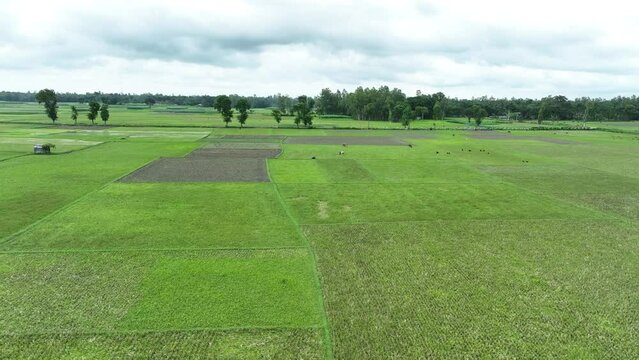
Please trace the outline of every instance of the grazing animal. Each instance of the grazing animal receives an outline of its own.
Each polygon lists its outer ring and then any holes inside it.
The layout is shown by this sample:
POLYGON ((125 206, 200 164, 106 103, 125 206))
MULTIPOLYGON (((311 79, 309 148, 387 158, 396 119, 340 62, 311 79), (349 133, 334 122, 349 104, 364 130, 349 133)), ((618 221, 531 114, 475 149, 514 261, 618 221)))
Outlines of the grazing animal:
POLYGON ((343 147, 347 147, 347 144, 342 144, 343 147))
POLYGON ((339 154, 339 155, 343 155, 346 153, 344 151, 340 151, 339 154))
POLYGON ((310 159, 316 159, 316 157, 314 156, 310 159))
POLYGON ((450 152, 447 152, 447 155, 450 155, 450 152))
POLYGON ((408 144, 408 145, 411 149, 413 146, 412 144, 408 144))

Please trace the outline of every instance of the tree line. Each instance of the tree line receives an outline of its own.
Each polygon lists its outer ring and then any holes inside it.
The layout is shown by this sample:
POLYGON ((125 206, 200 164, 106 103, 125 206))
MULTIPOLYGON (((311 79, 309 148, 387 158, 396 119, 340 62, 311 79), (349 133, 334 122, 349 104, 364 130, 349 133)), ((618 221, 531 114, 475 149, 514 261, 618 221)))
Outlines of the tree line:
POLYGON ((592 121, 615 120, 639 120, 639 98, 635 95, 628 97, 619 96, 611 99, 585 97, 570 99, 562 95, 548 96, 540 99, 506 98, 483 97, 468 99, 451 98, 442 93, 424 94, 418 91, 415 96, 407 96, 399 89, 391 89, 385 85, 378 88, 367 88, 359 87, 354 91, 323 89, 317 99, 317 114, 349 115, 356 119, 367 120, 400 121, 403 109, 407 104, 419 119, 442 119, 446 117, 466 117, 469 121, 479 114, 511 120, 577 120, 592 121))
MULTIPOLYGON (((216 96, 210 95, 171 95, 144 93, 140 94, 118 93, 106 93, 98 92, 88 93, 81 94, 64 92, 66 93, 57 93, 58 102, 87 104, 93 101, 110 105, 123 105, 135 103, 144 104, 151 106, 157 103, 182 106, 193 106, 214 107, 216 96)), ((277 106, 278 95, 264 96, 253 95, 248 97, 234 94, 228 95, 234 105, 239 99, 246 99, 253 108, 267 108, 277 106)), ((0 91, 0 101, 15 102, 35 102, 36 98, 37 92, 20 92, 0 91)))
MULTIPOLYGON (((297 125, 311 126, 312 121, 309 114, 321 116, 332 115, 350 116, 357 120, 406 122, 407 117, 440 120, 446 117, 466 117, 469 122, 473 119, 480 122, 483 117, 496 117, 511 121, 524 120, 581 120, 585 121, 630 120, 639 120, 639 98, 635 95, 627 97, 621 96, 610 99, 584 97, 572 99, 562 95, 548 96, 540 99, 483 97, 468 99, 451 98, 442 93, 424 94, 418 91, 414 96, 408 96, 399 89, 381 85, 379 88, 358 87, 354 91, 322 89, 319 95, 314 97, 303 96, 295 98, 280 94, 263 97, 254 96, 244 97, 237 95, 222 95, 230 102, 228 108, 235 108, 239 103, 241 108, 272 108, 277 110, 273 115, 278 124, 283 116, 293 116, 297 125), (300 106, 310 108, 308 114, 300 114, 300 106)), ((219 108, 217 102, 220 97, 207 95, 195 96, 151 94, 109 94, 97 92, 80 95, 73 93, 56 93, 56 102, 99 103, 106 105, 105 112, 111 104, 144 103, 151 106, 157 103, 180 105, 188 105, 219 108)), ((45 104, 49 117, 53 119, 52 107, 38 97, 42 91, 37 93, 8 92, 4 91, 0 93, 0 101, 37 101, 45 104)), ((232 117, 227 114, 225 122, 228 123, 232 117)), ((246 118, 240 124, 245 124, 246 118)))

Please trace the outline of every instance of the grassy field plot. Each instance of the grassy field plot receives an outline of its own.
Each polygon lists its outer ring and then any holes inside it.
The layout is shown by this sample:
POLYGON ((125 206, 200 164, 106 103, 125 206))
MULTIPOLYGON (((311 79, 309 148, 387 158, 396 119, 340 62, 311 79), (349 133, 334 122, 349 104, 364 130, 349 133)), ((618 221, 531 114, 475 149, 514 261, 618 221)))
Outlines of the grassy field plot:
POLYGON ((240 327, 316 327, 321 325, 321 315, 308 253, 305 249, 289 250, 166 252, 111 252, 1 255, 3 267, 0 273, 0 294, 3 300, 0 306, 0 327, 2 335, 73 333, 80 334, 159 330, 222 329, 240 327))
POLYGON ((98 189, 110 182, 161 156, 173 156, 182 155, 194 149, 197 144, 187 143, 107 143, 84 150, 67 154, 52 156, 33 156, 21 157, 0 162, 0 173, 2 177, 2 185, 0 189, 0 221, 0 239, 12 233, 90 192, 98 189))
POLYGON ((80 334, 0 336, 0 357, 7 358, 31 357, 36 358, 80 358, 90 353, 92 358, 104 359, 123 358, 251 358, 278 359, 323 359, 324 355, 321 330, 313 328, 290 329, 203 330, 183 331, 169 331, 119 334, 80 334))
POLYGON ((354 225, 309 225, 304 228, 316 250, 332 332, 335 358, 419 358, 424 356, 438 358, 460 357, 535 358, 553 354, 559 357, 594 358, 633 358, 639 355, 636 336, 639 301, 638 274, 626 265, 637 262, 638 228, 621 222, 570 220, 462 221, 454 220, 354 225))
POLYGON ((0 249, 11 250, 114 249, 221 248, 253 248, 291 246, 302 246, 302 240, 281 205, 271 184, 127 184, 119 183, 95 192, 27 230, 21 234, 0 245, 0 249))

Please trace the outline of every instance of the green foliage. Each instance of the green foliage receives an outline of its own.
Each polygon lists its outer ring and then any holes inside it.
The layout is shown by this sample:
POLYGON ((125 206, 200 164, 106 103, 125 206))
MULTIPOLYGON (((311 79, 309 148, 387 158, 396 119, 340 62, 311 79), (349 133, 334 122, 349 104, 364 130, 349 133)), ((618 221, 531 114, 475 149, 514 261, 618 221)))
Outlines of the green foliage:
POLYGON ((301 122, 305 127, 310 127, 313 125, 313 121, 314 113, 313 114, 314 100, 306 96, 301 96, 297 98, 297 103, 294 107, 295 116, 294 121, 298 128, 301 122))
POLYGON ((58 117, 57 110, 58 112, 57 98, 56 94, 54 90, 48 89, 43 89, 38 92, 35 97, 36 101, 40 104, 43 102, 47 116, 51 119, 54 124, 58 117))
POLYGON ((46 143, 42 145, 42 148, 47 152, 49 152, 56 147, 56 145, 51 143, 46 143))
POLYGON ((273 109, 271 112, 271 114, 277 123, 279 127, 279 125, 282 119, 282 112, 278 109, 273 109))
POLYGON ((221 95, 216 98, 215 109, 221 114, 224 122, 227 127, 232 120, 233 114, 232 103, 230 98, 226 95, 221 95))
POLYGON ((101 108, 100 109, 100 114, 101 120, 104 122, 105 126, 108 120, 109 120, 110 114, 108 109, 109 105, 107 104, 102 104, 101 108))
POLYGON ((71 105, 70 110, 71 108, 71 118, 74 123, 74 125, 77 125, 78 115, 78 111, 75 105, 71 105))
POLYGON ((427 107, 423 106, 416 106, 415 108, 415 112, 420 115, 420 119, 425 119, 429 112, 427 107))
POLYGON ((483 118, 484 118, 488 115, 485 109, 479 105, 478 106, 477 104, 472 106, 469 113, 470 117, 471 117, 475 120, 476 126, 480 126, 482 122, 483 118))
POLYGON ((99 112, 101 107, 99 103, 92 100, 89 104, 89 110, 87 114, 87 118, 91 121, 92 125, 94 124, 99 112))
POLYGON ((440 102, 438 101, 434 103, 433 110, 433 119, 438 120, 443 120, 445 115, 444 112, 443 108, 440 102))
POLYGON ((537 116, 537 123, 540 124, 542 123, 542 120, 547 119, 549 115, 548 112, 548 106, 546 102, 542 102, 537 116))
POLYGON ((415 115, 410 106, 408 103, 404 103, 401 112, 401 122, 404 127, 410 130, 410 126, 415 117, 415 115))
POLYGON ((150 96, 149 96, 144 99, 144 103, 149 107, 151 107, 156 104, 156 101, 154 97, 150 96))
POLYGON ((251 108, 250 104, 246 99, 242 98, 236 103, 235 108, 239 113, 238 116, 238 122, 240 123, 240 127, 243 127, 249 115, 248 116, 249 111, 251 108))
POLYGON ((292 113, 293 111, 293 101, 288 95, 284 95, 278 94, 276 97, 277 106, 279 110, 282 115, 288 115, 292 113))

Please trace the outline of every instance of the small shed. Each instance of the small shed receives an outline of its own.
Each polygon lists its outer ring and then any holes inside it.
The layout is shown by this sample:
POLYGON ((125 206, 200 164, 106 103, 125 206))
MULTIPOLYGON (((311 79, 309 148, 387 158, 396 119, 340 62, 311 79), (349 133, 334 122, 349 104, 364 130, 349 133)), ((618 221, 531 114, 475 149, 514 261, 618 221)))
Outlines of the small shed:
POLYGON ((50 154, 51 152, 51 146, 48 144, 35 144, 33 150, 35 155, 36 154, 50 154))

